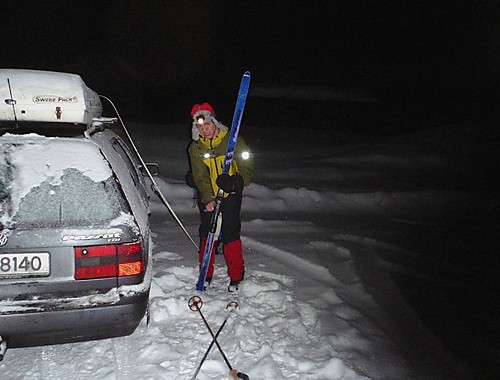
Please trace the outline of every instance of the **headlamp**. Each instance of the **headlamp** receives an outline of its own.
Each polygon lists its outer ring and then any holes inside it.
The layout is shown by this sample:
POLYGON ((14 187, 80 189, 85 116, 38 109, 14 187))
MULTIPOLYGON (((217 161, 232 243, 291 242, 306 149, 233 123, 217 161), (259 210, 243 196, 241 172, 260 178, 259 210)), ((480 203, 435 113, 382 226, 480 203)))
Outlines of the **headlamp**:
POLYGON ((196 117, 196 121, 199 126, 202 126, 204 124, 205 120, 205 116, 201 115, 200 115, 196 117))

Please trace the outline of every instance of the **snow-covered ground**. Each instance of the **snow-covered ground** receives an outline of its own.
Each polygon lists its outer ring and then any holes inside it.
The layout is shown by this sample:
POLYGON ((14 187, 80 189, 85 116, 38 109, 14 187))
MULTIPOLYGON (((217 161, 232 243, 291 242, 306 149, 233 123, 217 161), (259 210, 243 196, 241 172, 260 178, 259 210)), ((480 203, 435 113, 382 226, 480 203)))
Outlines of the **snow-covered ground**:
MULTIPOLYGON (((154 270, 149 327, 144 322, 132 336, 105 340, 53 346, 10 349, 0 367, 0 379, 190 379, 212 340, 199 314, 188 307, 189 298, 196 294, 203 299, 202 313, 215 331, 227 315, 226 305, 233 300, 240 306, 229 318, 219 337, 220 344, 232 366, 255 379, 473 379, 480 374, 456 356, 421 321, 422 309, 418 314, 418 300, 432 300, 440 288, 475 291, 474 282, 481 275, 487 288, 495 282, 495 261, 477 264, 472 237, 449 228, 449 215, 452 211, 458 226, 468 226, 471 219, 475 221, 474 236, 489 238, 494 248, 489 219, 499 204, 489 184, 477 184, 483 162, 475 158, 487 160, 488 137, 467 128, 444 128, 395 137, 355 137, 325 129, 285 129, 276 127, 243 125, 242 133, 256 155, 257 173, 255 181, 244 193, 242 235, 246 265, 246 276, 238 294, 228 293, 223 257, 216 257, 216 276, 208 292, 196 293, 197 251, 159 201, 153 196, 154 270), (471 270, 464 275, 463 267, 444 254, 460 246, 471 270), (474 138, 487 145, 484 150, 472 148, 474 138), (443 245, 441 252, 433 245, 438 242, 443 245)), ((129 122, 128 127, 145 160, 158 162, 162 171, 158 181, 165 195, 193 238, 197 240, 198 217, 190 189, 183 180, 188 167, 186 149, 189 139, 189 125, 148 125, 129 122)), ((476 336, 470 330, 459 333, 465 355, 473 351, 490 364, 498 357, 497 342, 487 348, 488 338, 476 336)), ((228 367, 214 345, 197 379, 228 379, 228 367)), ((483 323, 483 332, 493 335, 496 327, 483 323)), ((461 294, 465 302, 469 297, 465 291, 461 294)), ((444 311, 435 308, 436 318, 444 311)))

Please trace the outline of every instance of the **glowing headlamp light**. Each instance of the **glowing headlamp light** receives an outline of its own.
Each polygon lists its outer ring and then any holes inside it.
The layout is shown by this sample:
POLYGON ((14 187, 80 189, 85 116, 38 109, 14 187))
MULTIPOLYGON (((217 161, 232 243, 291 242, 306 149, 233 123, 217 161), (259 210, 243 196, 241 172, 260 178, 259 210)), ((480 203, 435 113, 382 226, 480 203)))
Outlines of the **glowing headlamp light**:
POLYGON ((202 126, 204 124, 205 120, 205 116, 201 115, 199 115, 198 117, 197 115, 196 121, 198 125, 198 126, 202 126))

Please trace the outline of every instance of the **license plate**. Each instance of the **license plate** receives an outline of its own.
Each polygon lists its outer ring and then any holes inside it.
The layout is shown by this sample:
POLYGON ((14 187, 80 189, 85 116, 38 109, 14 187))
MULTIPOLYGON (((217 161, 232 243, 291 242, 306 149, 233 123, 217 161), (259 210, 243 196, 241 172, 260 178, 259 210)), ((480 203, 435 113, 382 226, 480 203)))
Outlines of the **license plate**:
POLYGON ((15 277, 48 276, 50 273, 50 264, 49 253, 45 252, 40 253, 9 253, 0 255, 0 277, 15 277))

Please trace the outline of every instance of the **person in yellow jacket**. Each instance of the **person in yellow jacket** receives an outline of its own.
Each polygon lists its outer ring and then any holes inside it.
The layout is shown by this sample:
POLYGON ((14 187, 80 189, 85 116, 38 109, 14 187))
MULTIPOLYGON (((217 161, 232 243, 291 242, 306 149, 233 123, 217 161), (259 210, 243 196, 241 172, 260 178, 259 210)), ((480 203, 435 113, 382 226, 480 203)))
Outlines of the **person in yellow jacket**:
MULTIPOLYGON (((235 291, 244 276, 244 262, 240 237, 241 225, 240 215, 243 189, 251 183, 254 173, 253 157, 244 139, 239 135, 233 157, 233 161, 228 174, 222 174, 222 170, 229 138, 228 128, 217 120, 212 105, 206 102, 201 104, 196 104, 192 107, 191 114, 193 119, 192 128, 192 141, 188 148, 190 167, 197 192, 200 206, 201 225, 199 229, 200 239, 200 250, 199 259, 201 263, 211 225, 211 220, 215 205, 215 199, 219 188, 224 191, 224 197, 221 204, 222 215, 221 238, 223 245, 223 252, 227 265, 227 273, 230 279, 228 291, 235 291)), ((214 253, 213 251, 207 272, 206 282, 209 286, 214 272, 214 253)))

